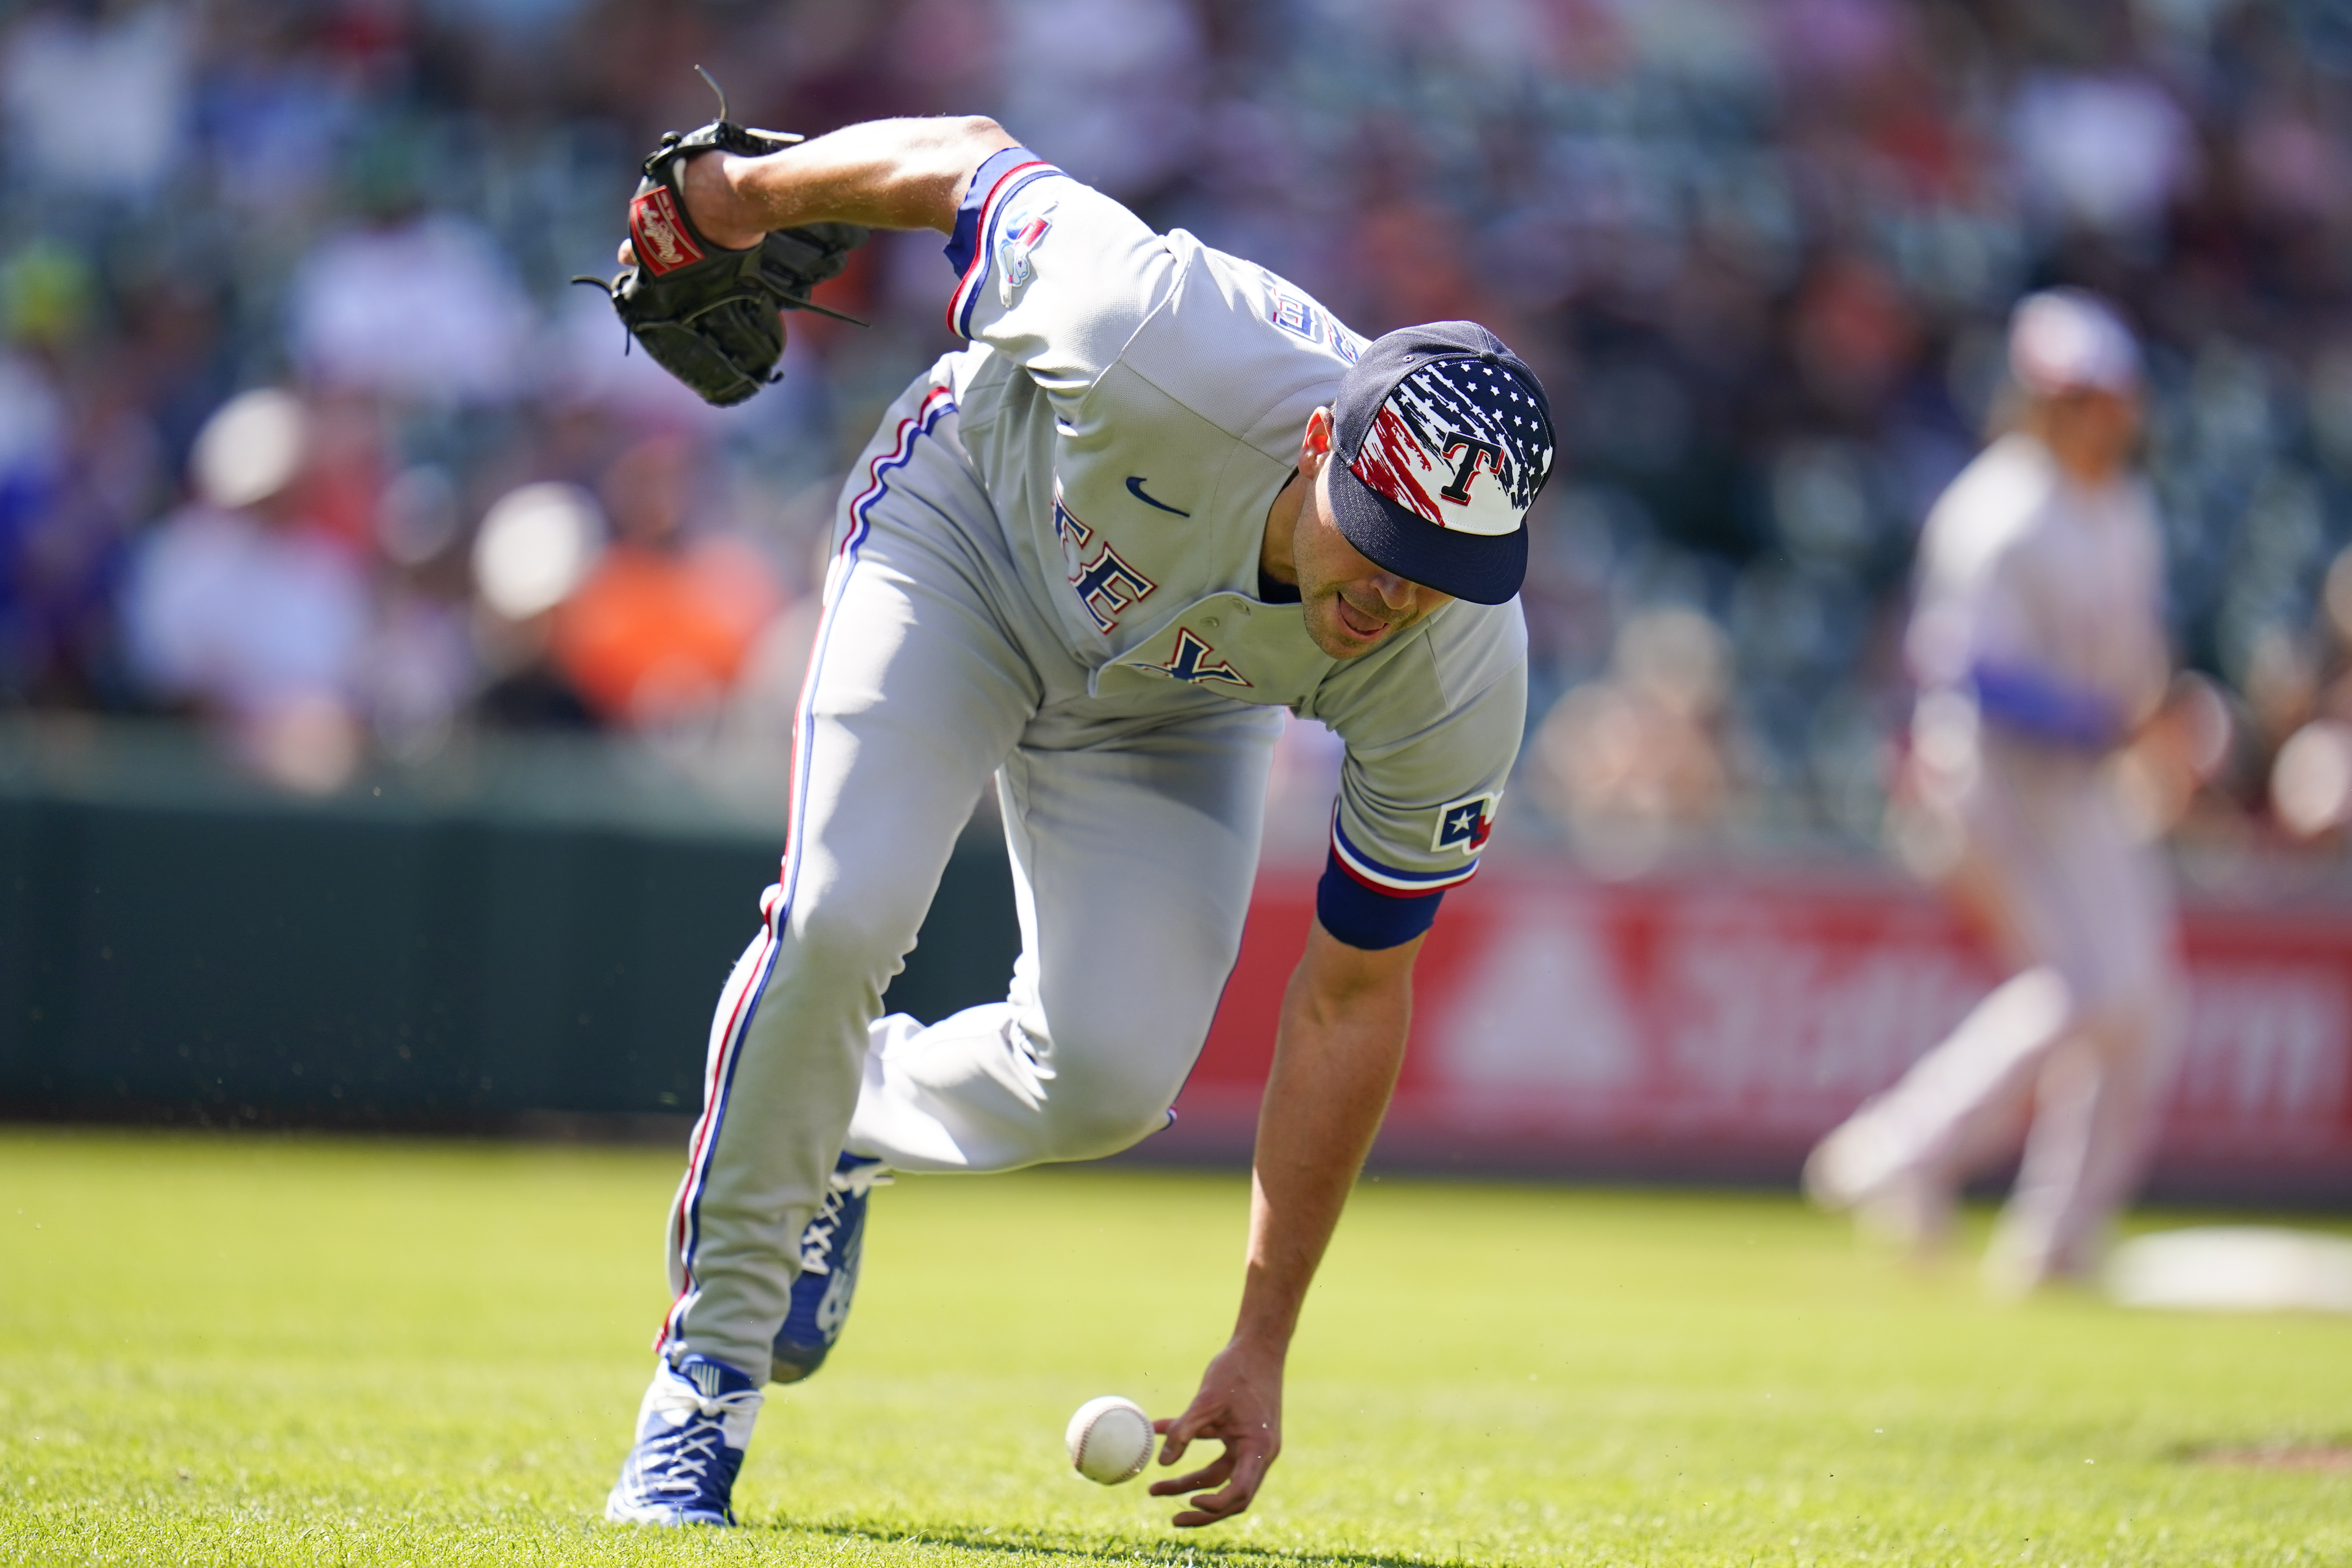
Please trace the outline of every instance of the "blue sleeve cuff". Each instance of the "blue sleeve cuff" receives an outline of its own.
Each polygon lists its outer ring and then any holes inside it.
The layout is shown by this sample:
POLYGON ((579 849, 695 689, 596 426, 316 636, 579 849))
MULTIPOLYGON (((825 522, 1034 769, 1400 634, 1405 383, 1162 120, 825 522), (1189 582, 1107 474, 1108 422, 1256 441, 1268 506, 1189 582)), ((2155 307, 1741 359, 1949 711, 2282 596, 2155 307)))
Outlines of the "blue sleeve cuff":
POLYGON ((1400 946, 1422 935, 1433 925, 1445 890, 1416 894, 1391 893, 1372 888, 1348 873, 1334 851, 1327 852, 1327 865, 1318 888, 1317 915, 1325 931, 1343 945, 1373 952, 1400 946))
POLYGON ((1034 153, 1015 146, 991 155, 976 171, 960 204, 955 225, 944 253, 960 280, 970 269, 978 253, 980 243, 979 226, 987 198, 1005 172, 1022 163, 1036 161, 1034 153))
POLYGON ((2088 749, 2105 749, 2121 739, 2122 724, 2114 705, 2097 695, 2075 689, 2028 667, 1979 663, 1970 668, 1969 676, 1980 715, 1993 725, 2041 740, 2088 749))

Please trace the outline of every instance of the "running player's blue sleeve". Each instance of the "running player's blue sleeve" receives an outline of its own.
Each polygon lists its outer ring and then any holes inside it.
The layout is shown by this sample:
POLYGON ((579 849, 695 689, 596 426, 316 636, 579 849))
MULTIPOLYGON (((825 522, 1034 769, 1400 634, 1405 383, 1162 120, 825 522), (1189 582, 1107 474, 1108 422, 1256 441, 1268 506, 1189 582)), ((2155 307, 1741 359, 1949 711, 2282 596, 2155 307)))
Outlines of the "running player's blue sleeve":
POLYGON ((1969 669, 1966 684, 1975 694, 1979 712, 1988 722, 2037 740, 2086 750, 2105 750, 2122 740, 2126 727, 2119 705, 2103 694, 2074 686, 2052 673, 2030 665, 1979 660, 1969 669))
POLYGON ((1172 289, 1179 267, 1164 238, 1122 205, 1020 148, 995 153, 979 168, 964 196, 946 254, 960 280, 948 309, 949 325, 959 336, 987 343, 1023 366, 1050 394, 1079 396, 1118 359, 1140 325, 1160 307, 1172 289))

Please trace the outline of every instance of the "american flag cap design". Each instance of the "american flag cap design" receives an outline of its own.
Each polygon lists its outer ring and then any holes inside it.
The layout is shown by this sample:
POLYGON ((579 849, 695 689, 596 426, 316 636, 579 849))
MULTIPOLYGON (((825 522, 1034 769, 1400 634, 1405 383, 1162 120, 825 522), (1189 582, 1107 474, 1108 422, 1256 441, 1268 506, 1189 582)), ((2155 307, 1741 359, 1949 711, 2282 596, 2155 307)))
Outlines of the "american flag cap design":
POLYGON ((1527 513, 1550 475, 1557 447, 1548 399, 1533 371, 1496 336, 1474 322, 1447 320, 1399 329, 1372 342, 1343 379, 1335 407, 1335 454, 1329 479, 1331 503, 1339 528, 1360 552, 1389 571, 1451 595, 1485 603, 1504 603, 1518 592, 1527 560, 1527 513))

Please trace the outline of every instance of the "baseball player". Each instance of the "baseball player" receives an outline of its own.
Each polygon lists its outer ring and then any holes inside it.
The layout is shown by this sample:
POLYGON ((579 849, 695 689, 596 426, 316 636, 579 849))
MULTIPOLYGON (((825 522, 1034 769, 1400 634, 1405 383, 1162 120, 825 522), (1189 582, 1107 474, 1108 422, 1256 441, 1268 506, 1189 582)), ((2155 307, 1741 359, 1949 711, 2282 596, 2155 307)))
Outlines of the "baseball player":
POLYGON ((2140 360, 2135 341, 2108 307, 2088 293, 2056 289, 2024 299, 2013 316, 2009 351, 2021 416, 1957 478, 1932 512, 1921 539, 1917 601, 1906 648, 1921 689, 1914 717, 1913 778, 1923 805, 1953 830, 1956 891, 1989 918, 2019 968, 1890 1091, 1868 1103, 1815 1149, 1805 1172, 1811 1196, 1919 1252, 1946 1236, 1959 1185, 2007 1149, 2030 1106, 2023 1166, 1987 1261, 1988 1282, 2009 1293, 2095 1270, 2109 1219, 2128 1199, 2143 1169, 2172 1058, 2179 1004, 2169 886, 2157 854, 2126 824, 2105 763, 2155 712, 2168 684, 2159 537, 2147 494, 2128 470, 2139 426, 2140 360))
POLYGON ((1237 1324, 1184 1413, 1161 1424, 1170 1464, 1199 1439, 1221 1440, 1222 1457, 1151 1490, 1195 1494, 1176 1524, 1209 1525, 1246 1509, 1279 1448, 1283 1364, 1302 1300, 1385 1107, 1406 1040, 1411 967, 1444 893, 1474 872, 1523 729, 1525 517, 1553 460, 1549 405, 1530 370, 1475 324, 1441 322, 1364 341, 1293 284, 1177 231, 1161 235, 979 119, 863 123, 772 154, 705 152, 635 203, 627 263, 649 256, 648 225, 670 264, 812 222, 941 230, 954 282, 948 321, 971 344, 924 371, 887 414, 845 485, 815 648, 797 720, 787 853, 713 1019, 704 1103, 667 1232, 674 1304, 608 1518, 654 1523, 732 1523, 730 1491, 768 1383, 814 1372, 848 1312, 870 1186, 887 1172, 987 1172, 1110 1155, 1166 1126, 1238 951, 1279 708, 1323 720, 1348 747, 1316 920, 1285 1000, 1258 1136, 1247 1260, 1237 1324), (929 1025, 879 1012, 978 792, 993 779, 1003 808, 1024 943, 1006 998, 929 1025))

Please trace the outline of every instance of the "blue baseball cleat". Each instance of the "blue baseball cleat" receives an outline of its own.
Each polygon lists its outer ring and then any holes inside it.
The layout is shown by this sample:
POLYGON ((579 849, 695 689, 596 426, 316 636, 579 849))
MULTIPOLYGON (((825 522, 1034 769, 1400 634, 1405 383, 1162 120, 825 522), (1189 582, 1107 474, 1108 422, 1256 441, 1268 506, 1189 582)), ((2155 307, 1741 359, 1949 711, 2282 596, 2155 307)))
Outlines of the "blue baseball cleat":
POLYGON ((817 1371, 840 1336, 856 1291, 870 1191, 892 1179, 879 1160, 843 1153, 829 1178, 827 1195, 802 1234, 800 1271, 792 1289, 790 1312, 772 1345, 770 1381, 782 1385, 801 1381, 817 1371))
POLYGON ((665 1363, 657 1370, 640 1406, 635 1443, 607 1500, 604 1516, 611 1521, 676 1526, 694 1524, 735 1525, 730 1497, 763 1396, 747 1375, 700 1355, 687 1355, 675 1368, 665 1363))

